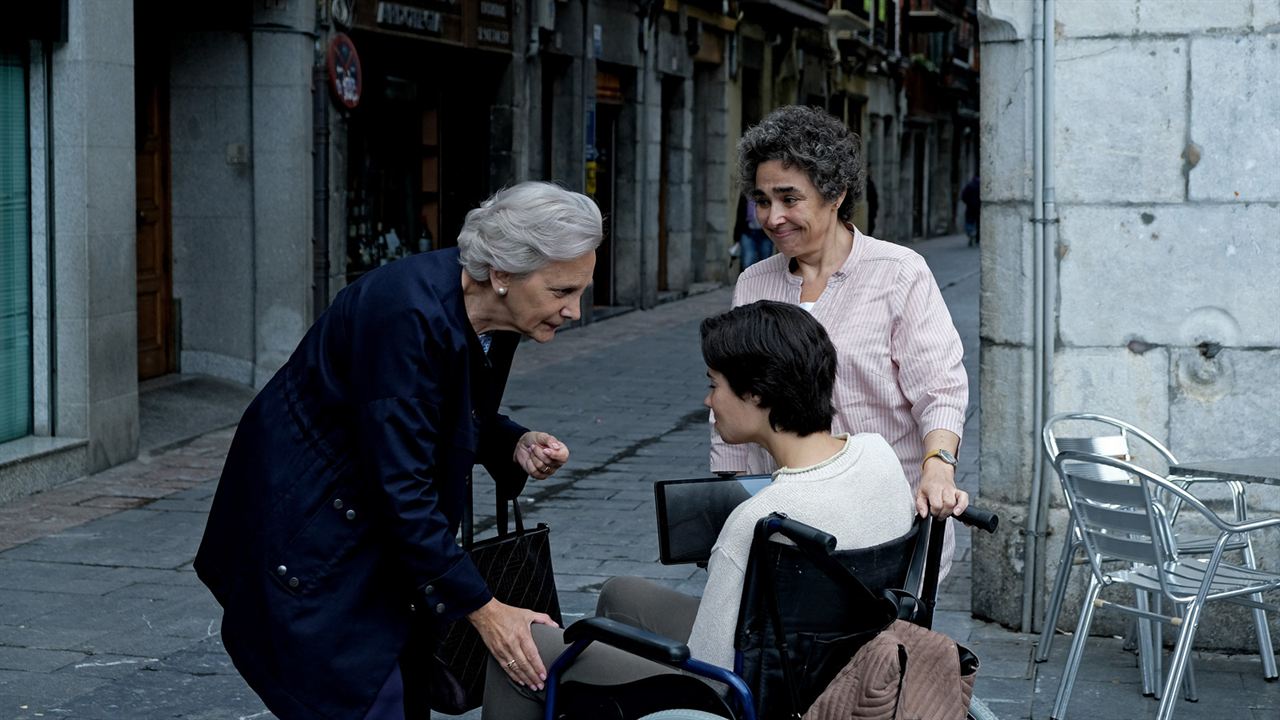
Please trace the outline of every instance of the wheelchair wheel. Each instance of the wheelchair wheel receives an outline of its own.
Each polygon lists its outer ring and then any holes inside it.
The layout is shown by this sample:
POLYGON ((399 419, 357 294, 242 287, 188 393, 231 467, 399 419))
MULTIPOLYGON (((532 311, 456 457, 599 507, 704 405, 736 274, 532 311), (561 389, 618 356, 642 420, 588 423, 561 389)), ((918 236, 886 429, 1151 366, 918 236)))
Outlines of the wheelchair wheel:
POLYGON ((999 720, 986 704, 976 697, 971 697, 971 702, 967 716, 969 720, 999 720))
POLYGON ((670 709, 657 712, 646 715, 638 720, 725 720, 722 716, 715 714, 697 710, 675 709, 670 709))

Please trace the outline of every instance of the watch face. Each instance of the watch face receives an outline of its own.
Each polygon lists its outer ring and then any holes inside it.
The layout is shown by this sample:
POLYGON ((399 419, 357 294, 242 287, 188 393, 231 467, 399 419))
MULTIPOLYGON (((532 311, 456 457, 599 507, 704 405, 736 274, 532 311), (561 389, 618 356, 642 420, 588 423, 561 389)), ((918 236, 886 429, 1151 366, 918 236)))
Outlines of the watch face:
POLYGON ((954 455, 945 449, 939 449, 936 456, 945 462, 954 466, 958 461, 954 455))

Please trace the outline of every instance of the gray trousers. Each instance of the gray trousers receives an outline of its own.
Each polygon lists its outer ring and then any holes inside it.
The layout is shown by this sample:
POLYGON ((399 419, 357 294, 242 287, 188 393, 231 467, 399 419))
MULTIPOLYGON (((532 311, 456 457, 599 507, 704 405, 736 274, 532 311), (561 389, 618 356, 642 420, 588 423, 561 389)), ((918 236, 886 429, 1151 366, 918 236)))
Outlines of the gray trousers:
MULTIPOLYGON (((645 579, 630 577, 615 577, 604 584, 598 602, 596 614, 684 642, 688 640, 700 600, 645 579)), ((652 662, 600 643, 592 643, 563 676, 561 680, 603 685, 624 683, 659 674, 680 672, 667 666, 652 662)), ((496 660, 490 656, 488 662, 482 716, 482 720, 538 720, 543 717, 545 694, 515 684, 496 660)), ((542 660, 547 668, 567 647, 563 639, 563 630, 535 624, 531 629, 542 660)))

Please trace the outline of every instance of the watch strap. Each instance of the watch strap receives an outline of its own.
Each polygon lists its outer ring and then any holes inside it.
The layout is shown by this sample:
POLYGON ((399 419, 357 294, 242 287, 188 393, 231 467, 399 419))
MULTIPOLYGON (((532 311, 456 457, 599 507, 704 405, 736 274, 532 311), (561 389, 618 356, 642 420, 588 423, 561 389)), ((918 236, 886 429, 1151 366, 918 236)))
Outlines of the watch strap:
POLYGON ((923 468, 929 459, 936 457, 945 463, 955 468, 957 464, 957 460, 953 454, 943 448, 938 448, 927 453, 922 460, 921 467, 923 468))

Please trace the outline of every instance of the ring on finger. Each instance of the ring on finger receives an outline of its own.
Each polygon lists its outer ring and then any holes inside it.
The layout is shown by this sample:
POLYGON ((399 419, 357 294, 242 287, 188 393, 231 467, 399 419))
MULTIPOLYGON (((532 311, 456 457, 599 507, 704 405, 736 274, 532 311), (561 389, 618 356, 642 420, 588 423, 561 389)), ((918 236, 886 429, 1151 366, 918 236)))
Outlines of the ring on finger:
POLYGON ((513 669, 518 663, 516 659, 512 659, 504 665, 509 670, 513 669))

